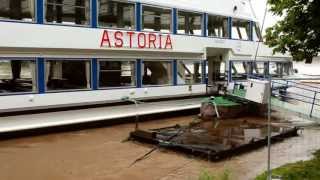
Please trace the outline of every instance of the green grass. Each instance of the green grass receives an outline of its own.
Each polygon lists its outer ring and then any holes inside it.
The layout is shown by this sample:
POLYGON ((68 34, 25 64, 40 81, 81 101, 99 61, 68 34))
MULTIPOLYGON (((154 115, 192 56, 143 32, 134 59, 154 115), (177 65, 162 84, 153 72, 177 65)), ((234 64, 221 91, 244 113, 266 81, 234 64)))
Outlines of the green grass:
MULTIPOLYGON (((318 150, 318 151, 314 153, 314 155, 313 159, 306 161, 301 161, 294 163, 287 164, 276 169, 272 170, 272 176, 279 177, 283 180, 319 180, 320 178, 320 150, 318 150)), ((265 171, 264 173, 256 177, 256 180, 267 180, 267 175, 265 171)))
POLYGON ((217 175, 215 175, 207 170, 205 170, 201 171, 200 175, 199 176, 199 180, 231 180, 231 172, 227 169, 226 168, 223 172, 217 175))

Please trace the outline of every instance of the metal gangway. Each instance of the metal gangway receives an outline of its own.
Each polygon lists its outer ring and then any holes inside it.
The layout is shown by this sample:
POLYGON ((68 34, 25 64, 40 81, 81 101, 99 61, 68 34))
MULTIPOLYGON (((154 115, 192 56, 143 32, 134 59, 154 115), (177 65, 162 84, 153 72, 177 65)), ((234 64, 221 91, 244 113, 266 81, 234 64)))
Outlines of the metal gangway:
POLYGON ((293 80, 281 79, 271 80, 271 86, 273 98, 271 99, 272 105, 291 111, 313 118, 320 119, 320 86, 312 85, 311 84, 293 80))
MULTIPOLYGON (((271 103, 273 107, 277 107, 287 111, 296 113, 300 116, 310 119, 320 120, 320 86, 314 85, 310 85, 310 83, 305 83, 304 81, 295 79, 296 80, 288 79, 284 79, 276 78, 271 80, 271 86, 272 92, 271 103)), ((245 88, 241 91, 235 92, 237 91, 233 90, 233 94, 240 97, 245 97, 246 92, 245 87, 247 86, 245 81, 234 81, 235 85, 239 85, 245 88)), ((252 76, 248 76, 248 79, 257 79, 266 81, 270 80, 266 77, 261 77, 250 75, 252 76)))

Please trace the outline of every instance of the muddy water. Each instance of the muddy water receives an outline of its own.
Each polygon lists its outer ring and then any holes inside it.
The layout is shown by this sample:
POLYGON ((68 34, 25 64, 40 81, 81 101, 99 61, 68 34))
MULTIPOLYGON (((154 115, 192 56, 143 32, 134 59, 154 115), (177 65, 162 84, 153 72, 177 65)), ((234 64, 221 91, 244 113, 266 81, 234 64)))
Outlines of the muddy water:
MULTIPOLYGON (((251 179, 266 168, 266 163, 267 151, 265 147, 230 159, 215 163, 200 160, 194 157, 176 153, 168 150, 161 149, 156 151, 145 159, 130 167, 130 165, 134 160, 148 152, 153 146, 142 144, 135 142, 123 142, 127 137, 129 132, 134 129, 134 124, 126 124, 103 128, 47 135, 4 141, 0 141, 0 179, 7 180, 23 179, 42 180, 44 179, 49 180, 109 179, 114 180, 118 179, 149 180, 157 179, 166 180, 166 179, 189 180, 198 179, 199 174, 202 170, 206 169, 214 173, 228 169, 232 174, 233 179, 246 180, 251 179)), ((276 167, 286 163, 310 158, 313 151, 320 148, 320 129, 313 128, 304 130, 301 136, 288 139, 282 142, 275 144, 272 148, 272 166, 276 167)), ((178 124, 186 124, 192 121, 193 117, 190 116, 147 122, 140 125, 142 129, 158 128, 178 124)))

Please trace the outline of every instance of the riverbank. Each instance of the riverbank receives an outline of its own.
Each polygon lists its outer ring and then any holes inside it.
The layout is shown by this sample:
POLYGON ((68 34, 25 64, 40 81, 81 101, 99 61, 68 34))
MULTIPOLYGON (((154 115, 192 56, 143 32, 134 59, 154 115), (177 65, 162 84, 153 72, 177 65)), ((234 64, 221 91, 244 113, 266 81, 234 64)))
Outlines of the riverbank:
MULTIPOLYGON (((151 180, 155 179, 160 180, 183 180, 187 179, 194 180, 198 179, 200 174, 205 170, 214 173, 219 173, 228 169, 230 172, 231 179, 244 180, 254 179, 260 173, 266 169, 267 148, 262 148, 218 162, 211 162, 171 151, 163 149, 159 149, 150 155, 145 159, 132 166, 129 165, 137 159, 152 149, 154 146, 131 141, 123 142, 128 136, 130 131, 134 130, 134 124, 121 124, 116 126, 53 134, 0 141, 0 161, 5 163, 0 163, 0 179, 8 179, 13 180, 24 179, 43 180, 41 179, 54 180, 84 180, 88 179, 100 180, 104 179, 113 180, 128 179, 128 177, 133 180, 151 180)), ((309 128, 304 130, 300 136, 287 139, 272 146, 272 169, 288 163, 310 159, 313 153, 316 149, 320 149, 320 129, 316 128, 309 128)), ((178 124, 187 124, 194 120, 194 116, 185 116, 141 123, 140 128, 145 129, 158 128, 178 124)))
MULTIPOLYGON (((314 156, 311 160, 303 161, 299 161, 295 163, 291 163, 272 170, 272 176, 275 177, 281 178, 283 180, 299 180, 303 179, 310 180, 318 180, 320 176, 320 150, 318 150, 313 154, 314 156)), ((256 180, 267 180, 267 175, 265 171, 264 173, 256 177, 256 180)))

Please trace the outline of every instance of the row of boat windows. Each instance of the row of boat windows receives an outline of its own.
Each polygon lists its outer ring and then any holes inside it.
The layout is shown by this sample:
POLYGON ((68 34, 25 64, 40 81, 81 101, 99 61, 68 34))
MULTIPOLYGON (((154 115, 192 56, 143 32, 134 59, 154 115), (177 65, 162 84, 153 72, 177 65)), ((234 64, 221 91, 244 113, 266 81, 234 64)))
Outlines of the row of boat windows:
MULTIPOLYGON (((69 25, 90 25, 90 0, 44 0, 44 19, 46 23, 62 24, 69 25)), ((128 30, 135 30, 136 26, 135 5, 136 4, 120 0, 97 0, 98 6, 98 27, 122 28, 128 30)), ((142 5, 142 30, 147 31, 154 31, 166 33, 173 32, 172 9, 142 5)), ((2 0, 0 6, 0 19, 6 19, 28 21, 32 22, 35 21, 35 0, 2 0)), ((177 15, 177 34, 198 35, 202 35, 203 30, 203 13, 188 12, 182 10, 178 10, 177 15)), ((233 17, 231 33, 233 39, 249 40, 251 32, 254 40, 261 40, 260 31, 256 23, 254 23, 252 29, 248 20, 234 19, 233 17)), ((206 34, 209 36, 216 37, 226 38, 230 37, 230 32, 228 29, 228 17, 213 15, 208 15, 206 34)))
MULTIPOLYGON (((274 78, 280 78, 287 77, 293 74, 293 65, 291 61, 283 62, 265 62, 261 61, 257 62, 251 61, 230 61, 231 69, 230 77, 231 81, 243 80, 247 80, 247 79, 252 77, 257 78, 257 77, 262 78, 266 77, 270 75, 274 78)), ((208 83, 218 81, 226 81, 228 78, 228 73, 227 68, 225 62, 213 61, 208 61, 210 67, 215 67, 210 70, 206 66, 206 72, 208 72, 208 83)))
POLYGON ((270 75, 273 77, 282 78, 286 76, 289 76, 293 74, 293 66, 292 62, 272 62, 268 63, 264 62, 234 62, 233 60, 231 67, 231 71, 232 79, 235 80, 245 80, 249 77, 247 76, 253 75, 256 77, 264 77, 268 75, 270 75))
MULTIPOLYGON (((98 89, 109 88, 134 87, 137 85, 137 74, 141 74, 142 86, 156 86, 173 85, 173 80, 175 75, 177 78, 177 84, 181 85, 190 84, 198 84, 202 83, 202 65, 201 61, 191 61, 177 60, 177 73, 174 75, 173 66, 173 61, 157 60, 144 60, 141 67, 141 72, 137 73, 136 60, 120 60, 102 59, 98 60, 98 68, 97 72, 92 72, 91 69, 92 64, 90 60, 81 59, 77 60, 74 59, 70 60, 65 59, 63 60, 49 59, 45 61, 45 85, 46 91, 62 91, 88 89, 92 89, 92 73, 98 73, 98 89)), ((4 60, 0 60, 0 94, 20 93, 29 92, 37 92, 38 87, 37 78, 37 66, 35 60, 24 60, 6 59, 4 60)))

